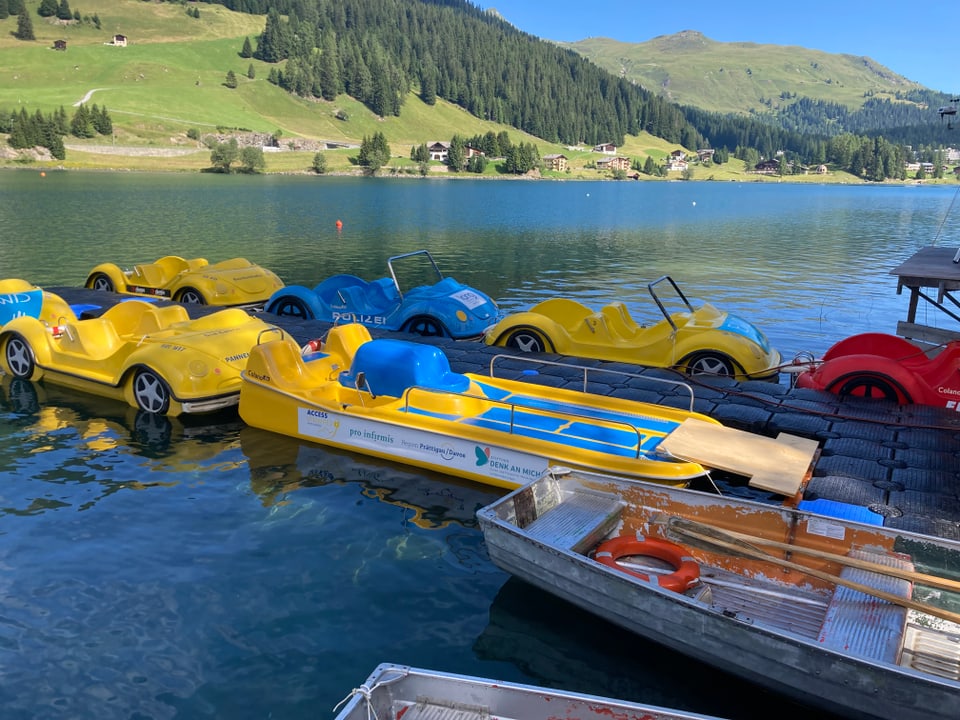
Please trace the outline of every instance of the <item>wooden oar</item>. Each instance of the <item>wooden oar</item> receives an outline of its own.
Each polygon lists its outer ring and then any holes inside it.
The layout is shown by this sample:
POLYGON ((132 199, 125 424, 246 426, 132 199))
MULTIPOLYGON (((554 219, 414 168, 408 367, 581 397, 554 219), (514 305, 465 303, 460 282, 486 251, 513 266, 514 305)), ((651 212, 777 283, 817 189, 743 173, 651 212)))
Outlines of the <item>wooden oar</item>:
POLYGON ((733 538, 728 541, 705 535, 690 529, 676 528, 676 532, 684 536, 726 551, 788 568, 825 581, 864 593, 903 607, 919 611, 955 623, 960 623, 960 614, 949 611, 907 598, 876 588, 780 558, 750 544, 733 538))
POLYGON ((828 560, 844 565, 903 579, 928 586, 960 593, 960 581, 886 565, 870 561, 806 547, 785 543, 731 530, 723 530, 712 525, 674 516, 668 521, 672 528, 685 527, 702 534, 719 538, 730 542, 739 541, 766 546, 828 560))

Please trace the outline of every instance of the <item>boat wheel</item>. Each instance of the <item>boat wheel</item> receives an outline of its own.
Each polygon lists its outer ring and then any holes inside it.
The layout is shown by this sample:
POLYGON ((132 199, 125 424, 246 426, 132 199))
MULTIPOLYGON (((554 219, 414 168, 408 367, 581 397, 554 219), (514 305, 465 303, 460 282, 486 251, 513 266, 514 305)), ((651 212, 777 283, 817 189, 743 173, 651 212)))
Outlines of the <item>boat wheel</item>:
POLYGON ((203 295, 197 290, 191 287, 188 287, 181 290, 178 294, 176 300, 183 304, 188 304, 203 305, 207 304, 203 295))
POLYGON ((734 376, 734 368, 731 362, 724 356, 716 353, 704 352, 693 355, 686 363, 686 371, 688 375, 694 376, 699 375, 730 376, 734 376))
POLYGON ((169 409, 171 394, 165 381, 150 369, 142 369, 137 371, 133 381, 133 394, 138 408, 146 412, 164 414, 169 409))
POLYGON ((429 316, 416 316, 408 321, 404 326, 404 331, 421 336, 432 337, 448 337, 449 335, 442 324, 437 320, 429 316))
POLYGON ((271 311, 274 315, 295 317, 303 319, 313 319, 313 315, 302 300, 296 297, 288 296, 283 296, 276 301, 272 306, 271 311))
POLYGON ((33 376, 36 366, 32 350, 26 340, 18 334, 14 334, 9 337, 5 347, 5 359, 7 367, 14 378, 29 379, 33 376))
POLYGON ((543 353, 547 351, 547 341, 536 331, 525 329, 512 331, 505 341, 505 346, 519 350, 522 352, 543 353))
POLYGON ((95 290, 109 292, 115 292, 114 282, 104 273, 96 273, 87 281, 87 287, 95 290))
POLYGON ((911 397, 890 378, 874 375, 856 375, 846 379, 840 383, 835 383, 832 390, 842 397, 851 397, 881 399, 889 400, 902 404, 908 404, 912 402, 911 397))

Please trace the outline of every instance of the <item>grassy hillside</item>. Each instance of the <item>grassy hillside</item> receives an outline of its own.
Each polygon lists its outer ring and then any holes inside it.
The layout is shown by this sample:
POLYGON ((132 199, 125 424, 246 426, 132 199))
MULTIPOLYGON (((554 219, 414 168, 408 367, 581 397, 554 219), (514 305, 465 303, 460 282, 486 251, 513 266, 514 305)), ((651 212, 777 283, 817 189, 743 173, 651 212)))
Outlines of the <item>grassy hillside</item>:
MULTIPOLYGON (((210 150, 187 138, 188 130, 211 131, 219 127, 280 134, 282 140, 298 138, 354 143, 379 131, 387 137, 394 156, 385 172, 414 172, 413 164, 408 159, 412 144, 507 130, 514 142, 535 142, 541 154, 564 153, 572 164, 570 172, 546 174, 568 179, 610 177, 591 166, 600 157, 586 149, 565 148, 526 135, 516 129, 481 120, 442 100, 429 107, 411 92, 399 117, 379 118, 351 97, 341 96, 334 103, 298 98, 267 82, 270 65, 238 56, 246 36, 253 41, 263 29, 265 18, 231 12, 219 5, 199 4, 200 19, 187 16, 185 5, 134 0, 82 0, 70 5, 85 17, 99 16, 100 30, 88 22, 66 25, 39 17, 35 12, 40 0, 27 0, 37 41, 24 43, 12 37, 17 22, 14 16, 0 22, 0 111, 51 112, 63 106, 70 115, 80 101, 107 107, 114 124, 114 135, 83 142, 69 136, 66 162, 39 162, 35 165, 73 168, 196 171, 210 166, 210 150), (227 89, 223 83, 230 69, 238 76, 239 88, 227 89), (109 44, 116 32, 128 36, 128 47, 115 47, 109 44), (53 42, 67 40, 67 51, 53 51, 53 42), (347 120, 337 119, 338 110, 346 114, 347 120), (251 65, 255 78, 247 78, 251 65)), ((659 163, 678 146, 646 134, 628 138, 619 153, 643 161, 650 155, 659 163)), ((303 172, 309 169, 314 152, 267 153, 267 172, 303 172)), ((693 179, 762 179, 745 173, 741 163, 733 161, 723 166, 694 166, 693 179)), ((356 150, 326 151, 330 172, 354 172, 356 150)), ((850 181, 850 176, 837 173, 826 180, 850 181)), ((0 159, 0 166, 21 163, 23 159, 0 159)), ((500 172, 492 162, 485 174, 496 177, 500 172)), ((432 172, 445 172, 444 166, 434 165, 432 172)))
POLYGON ((788 94, 844 104, 852 109, 859 108, 868 95, 894 98, 894 93, 922 87, 865 57, 828 53, 799 47, 716 42, 698 32, 685 31, 674 35, 658 37, 643 43, 625 43, 605 38, 592 38, 564 45, 582 54, 595 63, 675 102, 723 113, 766 112, 782 103, 781 95, 788 94))

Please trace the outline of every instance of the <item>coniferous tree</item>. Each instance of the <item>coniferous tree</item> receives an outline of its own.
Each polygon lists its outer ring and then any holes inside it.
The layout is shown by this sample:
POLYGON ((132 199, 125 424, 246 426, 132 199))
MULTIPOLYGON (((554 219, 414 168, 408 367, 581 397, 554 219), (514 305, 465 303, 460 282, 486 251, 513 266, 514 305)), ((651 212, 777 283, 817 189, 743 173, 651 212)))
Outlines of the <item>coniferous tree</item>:
POLYGON ((323 33, 323 46, 319 61, 319 82, 322 96, 325 100, 332 101, 342 91, 341 70, 337 47, 336 37, 331 29, 323 33))
POLYGON ((42 144, 50 151, 52 157, 58 160, 64 160, 66 157, 66 151, 62 136, 58 132, 55 121, 52 118, 44 124, 42 144))
POLYGON ((53 17, 57 15, 58 8, 58 4, 57 0, 41 0, 37 12, 40 17, 53 17))
POLYGON ((61 20, 69 20, 73 18, 73 14, 69 6, 68 0, 61 0, 57 8, 57 18, 61 20))
POLYGON ((25 111, 14 117, 8 140, 8 144, 15 149, 23 149, 33 146, 29 132, 29 127, 25 111))
POLYGON ((253 58, 253 52, 249 37, 245 37, 242 48, 240 53, 240 57, 245 58, 253 58))
POLYGON ((61 105, 56 113, 55 119, 57 131, 59 135, 64 136, 69 133, 69 120, 65 109, 63 105, 61 105))
POLYGON ((434 66, 432 59, 428 54, 424 60, 422 68, 420 70, 420 96, 422 101, 427 105, 432 106, 436 104, 437 96, 437 80, 436 76, 437 72, 434 66))
POLYGON ((8 0, 8 6, 9 12, 11 16, 18 15, 25 9, 25 6, 23 0, 8 0))
POLYGON ((252 63, 248 65, 247 77, 252 80, 255 79, 256 75, 254 66, 252 63))
POLYGON ((238 87, 238 81, 236 75, 233 70, 229 70, 226 75, 224 85, 228 88, 234 89, 238 87))
POLYGON ((91 113, 91 123, 98 134, 103 135, 112 135, 113 129, 112 120, 108 114, 106 106, 99 108, 94 103, 91 113))
POLYGON ((9 17, 10 14, 8 0, 0 0, 0 20, 3 20, 9 17))
POLYGON ((264 31, 259 38, 256 57, 267 62, 275 63, 287 58, 286 28, 279 12, 275 7, 271 7, 268 12, 264 31))
POLYGON ((464 139, 458 135, 454 135, 451 141, 448 153, 447 165, 453 172, 458 172, 464 169, 466 161, 466 151, 464 139))
POLYGON ((358 163, 372 173, 376 173, 379 169, 389 161, 390 154, 389 146, 385 137, 382 132, 377 132, 371 137, 364 136, 362 140, 358 157, 358 163))
POLYGON ((411 160, 418 163, 429 162, 430 158, 429 149, 425 143, 411 147, 411 160))
POLYGON ((80 138, 90 138, 94 137, 96 133, 94 129, 90 112, 85 104, 80 104, 75 112, 70 125, 70 131, 73 136, 80 138))
POLYGON ((506 130, 502 130, 497 135, 497 140, 499 152, 497 156, 506 157, 512 146, 512 143, 506 130))
POLYGON ((32 21, 29 14, 24 7, 18 15, 17 31, 13 34, 15 38, 24 41, 32 41, 36 39, 35 36, 32 21))

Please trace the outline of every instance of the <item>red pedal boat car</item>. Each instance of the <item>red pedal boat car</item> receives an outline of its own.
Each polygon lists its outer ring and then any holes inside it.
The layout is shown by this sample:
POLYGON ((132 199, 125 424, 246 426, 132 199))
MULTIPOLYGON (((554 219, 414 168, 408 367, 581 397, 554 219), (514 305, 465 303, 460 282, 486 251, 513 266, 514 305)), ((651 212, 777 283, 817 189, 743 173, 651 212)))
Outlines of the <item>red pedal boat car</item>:
POLYGON ((801 373, 797 379, 797 386, 828 391, 839 395, 894 400, 901 404, 926 404, 960 411, 960 341, 948 342, 936 357, 930 358, 918 347, 900 337, 879 333, 866 333, 849 337, 833 345, 815 366, 801 373))

